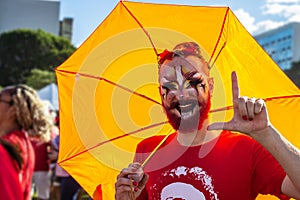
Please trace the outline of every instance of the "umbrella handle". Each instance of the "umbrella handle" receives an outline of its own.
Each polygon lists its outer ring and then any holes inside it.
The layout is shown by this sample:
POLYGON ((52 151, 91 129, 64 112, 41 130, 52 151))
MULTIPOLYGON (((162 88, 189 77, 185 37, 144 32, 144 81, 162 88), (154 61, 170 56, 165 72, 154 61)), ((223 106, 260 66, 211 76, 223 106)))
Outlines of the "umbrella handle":
MULTIPOLYGON (((153 157, 156 152, 160 147, 166 140, 171 134, 172 132, 172 128, 168 133, 163 139, 155 148, 151 153, 144 161, 141 166, 143 168, 145 167, 149 160, 153 157)), ((127 192, 129 193, 129 196, 131 200, 135 200, 135 198, 133 190, 134 186, 133 188, 132 180, 130 184, 131 191, 127 192)))
POLYGON ((167 139, 171 134, 172 132, 172 128, 168 133, 163 139, 155 148, 151 153, 144 161, 141 166, 143 168, 144 170, 144 168, 148 162, 154 155, 156 152, 160 147, 167 139))

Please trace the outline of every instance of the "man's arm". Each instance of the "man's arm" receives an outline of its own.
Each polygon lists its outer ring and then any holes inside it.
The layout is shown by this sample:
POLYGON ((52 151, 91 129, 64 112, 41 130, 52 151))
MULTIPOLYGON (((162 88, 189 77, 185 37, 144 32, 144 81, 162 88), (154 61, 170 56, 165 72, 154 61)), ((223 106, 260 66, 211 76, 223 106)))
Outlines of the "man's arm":
POLYGON ((300 151, 295 147, 280 134, 274 127, 271 125, 262 130, 251 133, 249 134, 267 149, 275 158, 281 165, 287 174, 282 184, 282 193, 290 197, 300 199, 300 151))
POLYGON ((300 199, 300 151, 289 142, 274 128, 269 120, 267 110, 265 103, 262 99, 243 97, 239 97, 239 88, 236 73, 232 72, 232 91, 234 115, 232 119, 228 122, 220 122, 211 124, 208 128, 208 130, 221 130, 221 129, 241 132, 249 135, 256 140, 274 156, 286 172, 287 176, 283 181, 281 189, 283 194, 299 199, 300 199))

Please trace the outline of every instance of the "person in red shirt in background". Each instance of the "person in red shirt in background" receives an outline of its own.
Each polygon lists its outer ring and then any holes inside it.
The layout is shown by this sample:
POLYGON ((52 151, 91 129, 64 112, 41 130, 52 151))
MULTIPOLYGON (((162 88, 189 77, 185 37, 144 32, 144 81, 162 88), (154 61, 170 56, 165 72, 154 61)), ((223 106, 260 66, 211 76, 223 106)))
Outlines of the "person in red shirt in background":
MULTIPOLYGON (((51 145, 51 141, 46 142, 36 137, 31 137, 30 139, 34 149, 35 155, 35 163, 33 176, 32 181, 32 190, 37 192, 36 193, 37 200, 48 200, 50 197, 51 182, 51 178, 52 174, 50 168, 50 163, 51 161, 49 157, 50 153, 51 145)), ((53 124, 51 131, 51 139, 55 138, 59 133, 58 128, 53 124)), ((46 109, 45 110, 47 113, 49 109, 49 113, 53 118, 53 122, 56 116, 52 116, 52 114, 53 110, 48 108, 48 107, 50 107, 45 104, 46 109)))
POLYGON ((48 149, 49 143, 48 143, 41 141, 37 138, 31 138, 31 143, 32 143, 35 154, 35 160, 34 171, 32 181, 33 190, 36 190, 36 196, 38 200, 45 200, 49 199, 50 195, 51 175, 49 164, 50 166, 50 164, 48 156, 48 149))
MULTIPOLYGON (((5 87, 0 93, 0 135, 1 139, 6 145, 1 144, 7 151, 11 159, 15 166, 14 170, 11 169, 12 174, 7 173, 7 176, 0 176, 0 185, 6 185, 6 187, 0 187, 0 191, 1 197, 12 194, 8 199, 31 200, 31 183, 34 167, 34 163, 35 157, 33 148, 31 143, 29 137, 37 137, 44 141, 49 141, 50 137, 50 132, 52 124, 50 116, 45 113, 44 107, 35 90, 28 86, 20 84, 20 85, 5 87), (14 179, 18 176, 18 180, 14 179)), ((7 167, 11 166, 8 160, 5 164, 7 167)))
POLYGON ((50 160, 51 179, 50 195, 50 199, 60 199, 60 183, 56 175, 57 162, 58 156, 58 147, 54 146, 53 143, 54 139, 59 137, 59 111, 57 110, 54 114, 53 112, 54 120, 54 128, 52 132, 55 133, 51 135, 51 139, 49 149, 48 156, 50 160))

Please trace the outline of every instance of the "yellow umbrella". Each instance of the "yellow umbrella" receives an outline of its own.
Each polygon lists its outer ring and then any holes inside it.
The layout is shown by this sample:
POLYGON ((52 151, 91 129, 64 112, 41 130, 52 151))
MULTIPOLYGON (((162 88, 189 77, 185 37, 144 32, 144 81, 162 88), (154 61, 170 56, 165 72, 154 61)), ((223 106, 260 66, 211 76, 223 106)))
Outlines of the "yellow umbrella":
POLYGON ((280 132, 296 146, 300 147, 300 125, 297 119, 300 112, 300 91, 285 75, 269 56, 264 51, 242 25, 228 7, 209 7, 157 4, 120 1, 113 10, 99 26, 77 50, 74 54, 56 69, 58 83, 61 127, 59 164, 71 174, 94 199, 114 199, 114 184, 119 170, 127 166, 133 159, 136 144, 142 139, 156 134, 167 134, 171 129, 161 107, 157 81, 157 56, 165 49, 171 49, 178 43, 189 41, 195 41, 200 45, 205 58, 212 66, 211 73, 215 80, 215 87, 212 103, 211 121, 230 120, 232 115, 231 83, 230 74, 235 70, 238 74, 241 95, 260 97, 266 100, 271 121, 280 132))

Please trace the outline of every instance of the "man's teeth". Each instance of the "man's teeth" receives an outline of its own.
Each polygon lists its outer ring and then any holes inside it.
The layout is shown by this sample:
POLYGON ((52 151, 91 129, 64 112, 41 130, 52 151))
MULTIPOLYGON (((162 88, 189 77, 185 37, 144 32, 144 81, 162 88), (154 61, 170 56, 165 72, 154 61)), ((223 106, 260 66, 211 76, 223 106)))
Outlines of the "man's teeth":
POLYGON ((189 103, 185 104, 179 104, 177 108, 178 111, 182 119, 186 119, 190 117, 194 114, 194 110, 193 107, 194 107, 192 103, 189 103))
POLYGON ((192 116, 193 114, 193 109, 188 111, 182 111, 181 109, 181 118, 184 118, 182 119, 187 118, 188 118, 192 116))
POLYGON ((180 108, 186 108, 192 105, 193 104, 187 104, 183 105, 179 105, 180 108))
POLYGON ((191 115, 192 117, 193 111, 188 111, 190 112, 182 112, 181 115, 182 118, 189 118, 191 115))

